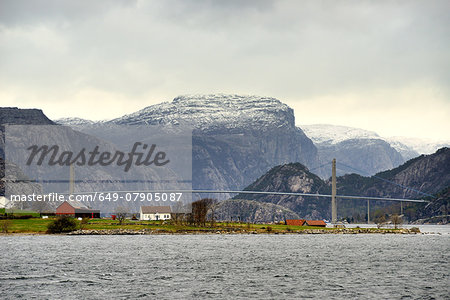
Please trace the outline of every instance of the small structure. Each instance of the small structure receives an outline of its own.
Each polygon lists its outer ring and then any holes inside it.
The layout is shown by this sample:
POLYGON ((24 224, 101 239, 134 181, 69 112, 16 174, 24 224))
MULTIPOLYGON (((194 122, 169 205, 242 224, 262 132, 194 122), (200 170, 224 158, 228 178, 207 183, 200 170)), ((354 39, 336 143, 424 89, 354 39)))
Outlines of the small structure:
POLYGON ((289 219, 285 221, 286 226, 287 225, 294 226, 303 226, 306 220, 302 219, 289 219))
POLYGON ((5 209, 12 208, 12 206, 13 206, 11 201, 9 201, 6 197, 2 196, 0 196, 0 209, 5 209))
POLYGON ((171 219, 171 207, 169 206, 141 206, 140 209, 140 220, 167 220, 171 219))
POLYGON ((59 205, 56 209, 56 215, 61 216, 59 215, 64 215, 83 218, 100 218, 100 210, 91 209, 82 203, 78 201, 66 201, 59 205))
POLYGON ((326 223, 322 220, 306 220, 305 222, 305 226, 309 226, 322 227, 326 227, 326 223))

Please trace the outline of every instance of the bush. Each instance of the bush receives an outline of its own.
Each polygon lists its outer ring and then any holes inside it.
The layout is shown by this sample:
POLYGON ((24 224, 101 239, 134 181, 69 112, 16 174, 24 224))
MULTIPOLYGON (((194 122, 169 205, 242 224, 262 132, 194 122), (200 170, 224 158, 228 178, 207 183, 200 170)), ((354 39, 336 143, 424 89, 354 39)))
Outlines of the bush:
POLYGON ((74 231, 77 229, 77 221, 73 218, 64 216, 58 218, 49 224, 47 228, 48 228, 47 232, 50 233, 62 233, 74 231))
POLYGON ((0 231, 4 233, 8 233, 9 229, 12 224, 13 223, 9 220, 1 220, 0 223, 0 231))
POLYGON ((412 227, 410 230, 411 232, 416 233, 420 233, 420 229, 417 227, 412 227))
POLYGON ((267 232, 272 232, 272 227, 268 226, 266 229, 267 232))

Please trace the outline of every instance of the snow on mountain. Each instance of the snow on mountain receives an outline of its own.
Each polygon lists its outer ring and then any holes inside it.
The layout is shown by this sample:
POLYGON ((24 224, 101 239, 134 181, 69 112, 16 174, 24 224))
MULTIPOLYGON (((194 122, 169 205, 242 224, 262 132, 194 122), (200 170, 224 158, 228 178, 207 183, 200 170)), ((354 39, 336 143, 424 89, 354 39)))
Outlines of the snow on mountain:
POLYGON ((188 95, 176 97, 173 101, 153 105, 136 112, 110 121, 119 124, 176 124, 185 123, 204 132, 220 130, 232 130, 238 128, 246 128, 256 130, 267 128, 295 128, 295 124, 293 111, 290 107, 278 100, 270 97, 250 96, 215 94, 208 95, 188 95))
POLYGON ((435 152, 439 149, 445 147, 450 147, 450 140, 444 141, 435 140, 431 139, 426 139, 406 137, 395 137, 391 137, 384 139, 393 145, 398 144, 402 144, 408 147, 414 151, 420 154, 431 154, 435 152))
POLYGON ((376 139, 385 141, 390 144, 390 146, 399 152, 404 158, 406 160, 413 158, 421 154, 430 154, 435 152, 441 148, 450 146, 450 141, 438 141, 429 139, 425 139, 404 137, 392 137, 386 138, 380 136, 375 132, 362 129, 344 126, 324 124, 316 124, 312 125, 300 125, 301 128, 310 139, 317 145, 334 145, 347 140, 356 139, 361 139, 368 143, 370 139, 376 139))
POLYGON ((325 124, 316 124, 312 125, 300 125, 301 128, 310 139, 312 139, 315 144, 323 144, 332 145, 337 144, 344 141, 352 139, 381 139, 379 135, 375 132, 362 129, 344 126, 333 125, 325 124))
POLYGON ((56 123, 62 125, 72 126, 85 125, 90 125, 96 123, 96 122, 89 120, 76 117, 65 117, 67 118, 62 118, 55 120, 56 123))

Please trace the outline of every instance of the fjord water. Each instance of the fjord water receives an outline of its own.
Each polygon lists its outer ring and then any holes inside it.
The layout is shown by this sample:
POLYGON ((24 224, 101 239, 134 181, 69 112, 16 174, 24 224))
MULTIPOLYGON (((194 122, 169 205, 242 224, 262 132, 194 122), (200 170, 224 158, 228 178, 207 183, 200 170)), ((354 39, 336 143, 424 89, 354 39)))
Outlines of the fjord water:
POLYGON ((242 298, 274 299, 285 298, 346 299, 450 299, 449 281, 450 234, 392 235, 188 235, 104 236, 0 236, 0 298, 6 299, 21 298, 55 299, 114 298, 120 299, 133 298, 191 299, 198 298, 242 298))

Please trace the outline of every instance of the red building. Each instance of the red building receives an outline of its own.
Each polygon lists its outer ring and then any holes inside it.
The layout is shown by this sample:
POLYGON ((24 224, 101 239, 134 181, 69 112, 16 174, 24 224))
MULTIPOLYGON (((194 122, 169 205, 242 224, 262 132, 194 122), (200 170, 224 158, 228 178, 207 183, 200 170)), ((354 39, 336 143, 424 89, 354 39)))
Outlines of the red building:
POLYGON ((66 201, 56 208, 56 215, 64 215, 76 217, 87 218, 100 218, 100 210, 96 210, 92 209, 89 208, 80 202, 78 201, 66 201))
POLYGON ((306 220, 302 219, 289 219, 285 221, 286 225, 297 226, 303 226, 306 220))
POLYGON ((322 220, 306 220, 305 223, 306 226, 325 227, 326 227, 326 223, 322 220))

